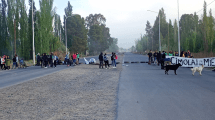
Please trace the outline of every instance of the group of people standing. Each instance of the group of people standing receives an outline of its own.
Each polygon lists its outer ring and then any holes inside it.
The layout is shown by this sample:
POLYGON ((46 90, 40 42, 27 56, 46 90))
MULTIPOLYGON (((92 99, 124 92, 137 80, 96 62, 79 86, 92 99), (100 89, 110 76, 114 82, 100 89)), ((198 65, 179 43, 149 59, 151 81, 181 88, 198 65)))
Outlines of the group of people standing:
MULTIPOLYGON (((109 63, 109 59, 108 61, 109 57, 105 52, 104 57, 102 51, 101 54, 99 56, 99 62, 100 60, 99 68, 103 68, 103 61, 105 64, 105 68, 108 69, 110 68, 109 63)), ((114 67, 112 68, 116 68, 116 61, 118 58, 118 56, 116 55, 117 54, 112 52, 111 58, 112 64, 110 64, 114 67)))
POLYGON ((42 67, 47 68, 48 65, 48 67, 52 67, 56 68, 57 62, 57 58, 56 54, 50 53, 52 54, 48 55, 45 53, 43 53, 40 57, 40 53, 38 53, 37 56, 37 65, 40 66, 40 64, 42 69, 42 67))
POLYGON ((70 66, 73 64, 74 66, 79 64, 79 56, 80 58, 79 53, 74 53, 71 55, 71 59, 69 56, 70 54, 69 51, 65 58, 65 61, 64 61, 67 66, 71 65, 70 66))
MULTIPOLYGON (((159 64, 161 64, 161 69, 165 68, 164 67, 164 63, 165 61, 169 61, 171 59, 166 58, 166 56, 179 56, 178 52, 174 51, 176 52, 169 51, 171 52, 168 53, 164 51, 161 53, 161 51, 157 52, 156 50, 153 54, 151 50, 150 51, 148 54, 149 62, 150 65, 153 60, 154 57, 154 64, 157 63, 159 67, 159 64)), ((189 50, 186 52, 182 51, 180 55, 180 57, 194 58, 193 57, 193 56, 189 50)))
MULTIPOLYGON (((11 60, 8 54, 8 56, 6 55, 2 55, 4 56, 0 56, 0 65, 2 70, 7 70, 5 69, 10 70, 11 68, 10 69, 11 61, 11 60)), ((18 61, 19 63, 18 59, 18 55, 15 54, 15 55, 12 60, 13 60, 13 64, 12 69, 16 69, 18 66, 18 61)))

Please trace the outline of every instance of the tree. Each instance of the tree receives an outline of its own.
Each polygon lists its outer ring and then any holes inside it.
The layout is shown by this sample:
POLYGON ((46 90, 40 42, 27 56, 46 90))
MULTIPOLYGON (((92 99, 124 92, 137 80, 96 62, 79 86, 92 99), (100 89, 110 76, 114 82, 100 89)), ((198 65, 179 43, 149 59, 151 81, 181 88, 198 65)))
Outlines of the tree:
POLYGON ((205 1, 204 2, 203 18, 203 21, 201 26, 203 37, 204 42, 203 43, 204 47, 204 51, 205 53, 208 52, 208 43, 209 35, 208 28, 208 24, 207 9, 207 5, 205 1))
POLYGON ((113 42, 109 47, 107 51, 110 52, 118 52, 119 50, 119 48, 117 44, 118 44, 118 39, 117 38, 113 38, 113 42))
POLYGON ((80 52, 78 53, 85 52, 87 49, 87 34, 88 30, 85 27, 85 21, 83 17, 82 19, 80 15, 76 15, 74 16, 73 16, 69 18, 68 18, 67 22, 68 26, 67 24, 68 41, 68 48, 69 48, 71 52, 80 52))
POLYGON ((9 52, 10 46, 9 48, 10 41, 8 39, 8 33, 7 28, 8 30, 7 21, 6 12, 7 4, 5 0, 1 0, 2 2, 2 4, 0 4, 1 5, 0 20, 0 45, 1 51, 0 55, 6 54, 10 53, 9 52))
POLYGON ((68 6, 64 9, 65 13, 65 17, 73 16, 72 15, 73 8, 69 1, 68 0, 68 6))
MULTIPOLYGON (((149 44, 149 49, 153 50, 153 47, 155 43, 153 43, 153 35, 154 33, 151 26, 149 21, 147 21, 146 28, 145 29, 147 38, 148 36, 149 44)), ((156 49, 156 48, 155 47, 155 49, 156 49)))
POLYGON ((104 25, 105 27, 106 22, 106 18, 101 14, 94 14, 96 15, 91 14, 90 15, 86 17, 85 22, 87 28, 89 29, 91 26, 96 25, 104 25))
POLYGON ((48 53, 53 51, 53 45, 54 41, 53 36, 53 32, 52 32, 53 30, 52 23, 54 16, 55 13, 52 11, 53 5, 53 0, 41 0, 39 1, 40 5, 40 11, 41 11, 39 15, 40 30, 39 31, 41 42, 43 46, 42 47, 42 53, 48 53))
POLYGON ((93 25, 92 27, 91 25, 88 35, 89 39, 88 37, 89 46, 88 44, 89 48, 89 53, 93 55, 98 54, 100 51, 99 47, 100 43, 101 42, 103 38, 102 33, 102 27, 98 25, 93 25))
POLYGON ((29 45, 28 34, 27 30, 28 32, 28 24, 26 24, 28 21, 28 19, 26 11, 25 0, 21 0, 21 4, 20 8, 21 6, 20 17, 20 45, 19 50, 20 56, 24 57, 24 59, 29 59, 30 56, 28 51, 29 49, 29 45))
MULTIPOLYGON (((168 34, 168 23, 166 21, 166 16, 164 12, 164 9, 162 8, 159 10, 158 17, 156 17, 156 19, 154 23, 154 25, 152 29, 153 29, 153 34, 154 32, 153 37, 153 41, 154 39, 153 43, 155 44, 155 49, 158 49, 159 47, 159 15, 160 17, 160 36, 164 37, 162 38, 168 38, 166 37, 168 34)), ((167 40, 165 39, 161 39, 161 46, 167 46, 165 45, 167 40)))

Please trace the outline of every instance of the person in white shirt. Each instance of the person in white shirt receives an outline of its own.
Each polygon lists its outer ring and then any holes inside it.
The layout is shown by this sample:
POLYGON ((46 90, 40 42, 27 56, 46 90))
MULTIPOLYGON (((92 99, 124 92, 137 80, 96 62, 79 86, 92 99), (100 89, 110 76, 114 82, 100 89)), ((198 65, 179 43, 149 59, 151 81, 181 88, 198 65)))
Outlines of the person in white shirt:
POLYGON ((18 67, 18 55, 16 55, 16 67, 18 67))

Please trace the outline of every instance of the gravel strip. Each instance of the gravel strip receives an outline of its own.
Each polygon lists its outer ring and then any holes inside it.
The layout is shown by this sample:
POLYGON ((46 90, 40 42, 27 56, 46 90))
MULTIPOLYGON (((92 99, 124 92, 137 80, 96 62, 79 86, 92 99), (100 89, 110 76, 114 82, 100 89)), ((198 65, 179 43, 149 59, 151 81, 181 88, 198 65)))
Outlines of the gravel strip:
MULTIPOLYGON (((116 115, 117 101, 117 92, 120 73, 122 69, 122 65, 119 63, 116 69, 99 69, 97 65, 86 65, 82 64, 62 71, 60 72, 49 75, 16 85, 6 88, 0 89, 0 120, 28 120, 32 119, 41 120, 73 120, 79 119, 83 120, 90 119, 88 120, 101 119, 107 119, 114 120, 116 115)), ((119 55, 118 61, 122 63, 123 56, 119 55)))

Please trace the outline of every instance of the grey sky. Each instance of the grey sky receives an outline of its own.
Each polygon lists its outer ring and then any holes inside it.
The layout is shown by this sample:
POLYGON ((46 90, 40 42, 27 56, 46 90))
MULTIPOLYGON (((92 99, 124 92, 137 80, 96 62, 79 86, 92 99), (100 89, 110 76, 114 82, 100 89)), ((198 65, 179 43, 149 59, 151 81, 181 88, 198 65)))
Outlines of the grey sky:
MULTIPOLYGON (((167 20, 171 19, 173 23, 174 19, 177 19, 177 14, 178 16, 177 6, 177 0, 69 0, 73 8, 73 14, 80 14, 83 18, 91 14, 100 13, 104 15, 107 19, 106 26, 110 28, 110 32, 112 37, 118 38, 118 47, 129 48, 134 44, 136 39, 140 38, 140 34, 145 34, 145 28, 147 20, 153 25, 157 15, 156 13, 149 12, 146 10, 150 10, 158 12, 163 6, 165 11, 167 20)), ((203 7, 204 0, 179 0, 180 16, 183 14, 191 14, 202 9, 203 7)), ((57 12, 63 19, 64 12, 64 8, 67 6, 68 0, 54 0, 54 7, 57 7, 57 12)), ((211 7, 213 16, 215 15, 215 8, 214 10, 215 2, 208 6, 207 12, 211 7)), ((34 0, 36 4, 37 10, 39 9, 39 0, 34 0)), ((205 0, 208 4, 215 0, 205 0)), ((197 14, 201 17, 202 11, 197 14)), ((26 0, 26 4, 28 4, 28 0, 26 0)))

